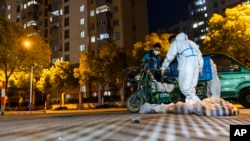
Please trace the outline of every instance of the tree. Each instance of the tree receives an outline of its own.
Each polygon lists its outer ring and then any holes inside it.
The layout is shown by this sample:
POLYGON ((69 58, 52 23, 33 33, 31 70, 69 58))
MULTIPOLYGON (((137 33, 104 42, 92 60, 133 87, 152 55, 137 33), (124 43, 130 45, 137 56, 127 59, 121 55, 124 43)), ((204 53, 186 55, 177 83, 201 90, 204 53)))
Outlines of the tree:
MULTIPOLYGON (((45 43, 39 35, 31 28, 24 29, 20 26, 13 22, 9 21, 2 17, 0 17, 0 69, 3 70, 6 83, 7 87, 8 85, 8 81, 12 74, 19 71, 30 72, 30 69, 32 65, 37 64, 37 69, 34 71, 38 71, 46 67, 50 64, 50 60, 51 52, 49 45, 45 43), (24 46, 23 42, 24 43, 28 43, 32 46, 24 46)), ((38 74, 40 73, 36 73, 34 74, 38 74)))
POLYGON ((127 63, 125 52, 122 48, 117 47, 114 43, 110 42, 107 42, 100 50, 100 52, 98 56, 93 59, 91 66, 91 70, 94 80, 98 81, 101 85, 102 86, 102 90, 104 91, 106 86, 109 85, 109 89, 111 88, 115 88, 117 83, 121 83, 123 79, 123 69, 127 66, 126 62, 127 63))
POLYGON ((37 83, 37 88, 44 93, 46 93, 48 98, 48 96, 52 90, 57 90, 59 94, 62 94, 65 90, 69 89, 74 88, 77 86, 78 86, 78 78, 77 80, 74 76, 73 70, 73 66, 70 65, 68 61, 63 61, 57 60, 50 69, 44 69, 39 81, 37 83))
POLYGON ((115 88, 117 84, 122 82, 123 78, 123 69, 127 67, 126 53, 125 52, 122 48, 118 47, 113 43, 112 42, 108 42, 102 46, 98 55, 98 56, 93 57, 86 54, 81 55, 79 68, 74 70, 74 76, 80 79, 81 84, 85 84, 89 83, 89 84, 93 81, 99 82, 99 84, 101 84, 103 92, 107 87, 105 86, 110 86, 107 88, 115 88))
POLYGON ((223 16, 218 14, 215 14, 210 18, 209 23, 209 30, 206 37, 201 46, 201 49, 203 53, 222 53, 230 55, 245 64, 246 66, 250 67, 250 57, 249 59, 248 55, 250 52, 250 5, 248 4, 244 4, 233 7, 235 8, 226 9, 224 18, 223 16))
POLYGON ((74 77, 79 79, 80 84, 83 85, 87 84, 91 79, 91 71, 90 67, 91 61, 92 60, 90 55, 86 54, 87 53, 82 53, 80 57, 80 60, 79 67, 74 69, 74 77))

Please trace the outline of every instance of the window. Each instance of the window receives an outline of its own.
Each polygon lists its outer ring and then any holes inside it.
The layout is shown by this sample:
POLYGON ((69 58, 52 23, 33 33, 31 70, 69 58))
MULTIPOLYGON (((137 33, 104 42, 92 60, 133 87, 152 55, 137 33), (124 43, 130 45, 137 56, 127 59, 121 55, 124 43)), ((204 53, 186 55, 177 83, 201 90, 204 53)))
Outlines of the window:
POLYGON ((114 13, 117 13, 118 11, 118 6, 114 6, 112 9, 113 14, 114 13))
POLYGON ((69 26, 69 18, 65 18, 64 21, 64 26, 69 26))
POLYGON ((104 33, 99 35, 99 40, 108 39, 110 38, 108 33, 104 33))
POLYGON ((64 14, 69 14, 69 6, 65 6, 64 9, 64 14))
POLYGON ((69 30, 65 30, 64 33, 64 39, 68 39, 70 37, 69 32, 69 30))
POLYGON ((112 34, 112 40, 119 40, 120 39, 120 35, 119 32, 116 32, 112 34))
POLYGON ((93 30, 95 29, 95 24, 92 23, 90 26, 91 26, 90 29, 93 30))
POLYGON ((91 10, 90 13, 90 17, 94 16, 95 15, 94 10, 91 10))
POLYGON ((217 71, 220 72, 229 72, 240 71, 240 69, 239 65, 238 65, 235 63, 234 63, 230 60, 226 58, 212 58, 212 59, 216 65, 217 67, 217 71))
POLYGON ((91 43, 95 43, 95 36, 91 36, 91 43))
POLYGON ((80 12, 84 12, 84 5, 83 5, 81 6, 80 7, 80 12))
POLYGON ((111 92, 109 91, 104 91, 104 96, 110 96, 111 94, 111 92))
POLYGON ((70 61, 70 56, 69 55, 65 55, 64 57, 64 61, 70 61))
POLYGON ((116 20, 113 20, 113 26, 115 26, 119 25, 119 23, 118 19, 114 19, 116 20))
POLYGON ((99 27, 105 25, 107 25, 107 19, 104 19, 99 21, 98 20, 97 25, 99 27))
POLYGON ((22 17, 18 16, 16 18, 16 22, 19 22, 21 18, 22 17))
POLYGON ((85 45, 83 44, 80 45, 80 50, 81 52, 85 51, 85 45))
POLYGON ((16 10, 17 13, 21 11, 21 6, 19 4, 17 7, 17 12, 16 10))
POLYGON ((68 2, 70 0, 64 0, 64 3, 68 2))
POLYGON ((80 25, 84 25, 84 18, 81 18, 80 21, 80 25))
POLYGON ((64 51, 69 51, 70 49, 70 43, 69 42, 65 42, 64 45, 64 51))
POLYGON ((83 38, 85 37, 85 32, 83 31, 81 32, 80 33, 80 37, 83 38))

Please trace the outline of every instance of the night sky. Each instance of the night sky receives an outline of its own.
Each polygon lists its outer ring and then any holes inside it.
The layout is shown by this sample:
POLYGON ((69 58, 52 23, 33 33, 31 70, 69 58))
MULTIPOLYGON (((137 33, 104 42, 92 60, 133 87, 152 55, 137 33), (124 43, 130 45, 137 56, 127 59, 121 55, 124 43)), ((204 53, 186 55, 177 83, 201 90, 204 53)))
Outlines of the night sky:
POLYGON ((176 22, 187 17, 188 17, 188 5, 187 5, 190 0, 148 0, 148 6, 149 24, 150 32, 158 31, 156 30, 159 28, 163 28, 176 22))

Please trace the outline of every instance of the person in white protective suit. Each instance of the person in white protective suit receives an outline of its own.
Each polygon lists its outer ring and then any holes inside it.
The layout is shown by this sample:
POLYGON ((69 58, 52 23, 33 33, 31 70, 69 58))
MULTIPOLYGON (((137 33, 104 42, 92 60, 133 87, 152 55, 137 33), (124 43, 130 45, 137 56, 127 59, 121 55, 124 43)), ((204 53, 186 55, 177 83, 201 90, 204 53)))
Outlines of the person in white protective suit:
POLYGON ((218 103, 220 101, 221 93, 221 86, 219 78, 217 73, 217 69, 215 64, 214 63, 212 59, 210 59, 211 66, 212 72, 212 79, 209 81, 207 81, 207 94, 206 92, 207 97, 210 97, 215 98, 214 100, 218 103))
POLYGON ((185 101, 185 103, 195 104, 197 102, 201 100, 196 96, 196 87, 198 82, 199 74, 200 73, 202 73, 203 67, 203 60, 201 52, 198 45, 192 41, 188 39, 188 36, 184 33, 179 33, 176 37, 174 41, 172 42, 165 59, 162 65, 162 73, 168 68, 170 63, 177 57, 178 65, 178 74, 179 72, 178 79, 179 87, 182 93, 186 96, 185 101))

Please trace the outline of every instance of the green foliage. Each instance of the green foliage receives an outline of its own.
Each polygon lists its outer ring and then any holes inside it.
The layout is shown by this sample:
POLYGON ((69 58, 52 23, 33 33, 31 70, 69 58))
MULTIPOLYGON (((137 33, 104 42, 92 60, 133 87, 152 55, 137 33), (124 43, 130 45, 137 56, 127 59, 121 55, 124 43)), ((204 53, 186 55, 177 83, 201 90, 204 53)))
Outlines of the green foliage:
POLYGON ((92 75, 91 74, 91 68, 90 70, 92 59, 90 58, 92 57, 85 53, 82 53, 80 57, 80 60, 79 67, 74 69, 74 77, 79 79, 81 85, 87 84, 86 83, 90 80, 91 80, 92 75))
POLYGON ((210 18, 209 23, 209 30, 206 37, 201 46, 201 49, 203 53, 222 53, 230 55, 237 59, 244 64, 249 67, 250 67, 250 57, 249 59, 248 55, 250 52, 250 5, 248 4, 242 4, 230 9, 226 9, 224 18, 222 15, 215 14, 210 18))
POLYGON ((52 89, 55 89, 59 91, 59 93, 62 93, 64 90, 76 87, 77 85, 78 87, 78 79, 74 78, 73 73, 73 67, 66 61, 67 62, 62 62, 59 60, 57 60, 53 66, 49 69, 44 69, 39 81, 37 83, 37 88, 41 91, 48 94, 50 93, 52 89))
POLYGON ((123 69, 127 67, 127 62, 126 55, 125 51, 121 48, 116 46, 113 42, 107 42, 100 50, 100 52, 98 56, 93 57, 86 54, 82 54, 80 58, 80 63, 79 68, 74 69, 74 75, 75 77, 80 79, 80 83, 82 84, 86 84, 91 81, 95 81, 101 83, 103 88, 104 89, 107 84, 114 85, 118 83, 120 83, 123 78, 123 69))
POLYGON ((0 68, 3 72, 4 75, 4 79, 8 85, 9 78, 16 72, 30 72, 30 69, 32 65, 36 65, 36 69, 34 69, 34 75, 39 75, 41 70, 46 67, 50 64, 50 60, 51 52, 49 45, 45 43, 41 37, 36 33, 34 29, 30 28, 23 29, 22 27, 13 22, 7 20, 3 17, 0 17, 0 68), (30 46, 25 46, 24 43, 28 41, 30 44, 30 46))

